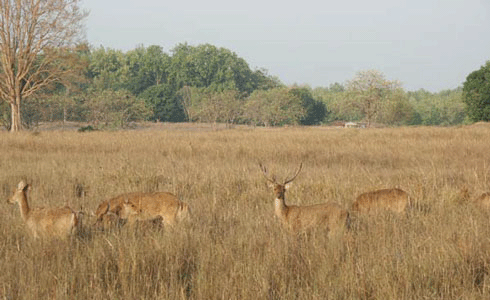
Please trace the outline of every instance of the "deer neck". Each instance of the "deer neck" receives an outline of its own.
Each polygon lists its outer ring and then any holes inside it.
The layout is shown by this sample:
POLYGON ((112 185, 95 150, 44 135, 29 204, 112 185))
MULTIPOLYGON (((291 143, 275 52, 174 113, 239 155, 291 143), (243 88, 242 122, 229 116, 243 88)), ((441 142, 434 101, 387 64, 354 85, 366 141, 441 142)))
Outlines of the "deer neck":
POLYGON ((275 213, 280 219, 284 221, 286 217, 288 208, 285 202, 284 196, 280 197, 276 197, 274 205, 275 205, 275 213))
POLYGON ((19 196, 18 202, 22 219, 25 221, 27 220, 30 210, 27 200, 27 198, 25 194, 23 194, 19 196))

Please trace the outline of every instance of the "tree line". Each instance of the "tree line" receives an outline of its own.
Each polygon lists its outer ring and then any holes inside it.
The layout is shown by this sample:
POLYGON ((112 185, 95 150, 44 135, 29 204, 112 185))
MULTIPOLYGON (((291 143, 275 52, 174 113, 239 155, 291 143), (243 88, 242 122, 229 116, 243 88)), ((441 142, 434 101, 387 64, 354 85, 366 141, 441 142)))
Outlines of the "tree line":
POLYGON ((381 72, 374 70, 362 70, 345 83, 334 83, 327 87, 287 86, 264 69, 252 69, 244 59, 228 49, 208 44, 193 46, 186 43, 179 44, 166 53, 161 46, 138 47, 127 52, 103 47, 94 48, 80 41, 81 26, 88 13, 79 9, 80 0, 50 0, 40 1, 0 0, 0 78, 1 122, 13 132, 45 121, 85 121, 96 127, 124 127, 135 121, 181 122, 185 121, 236 124, 249 124, 257 126, 278 126, 288 124, 314 125, 343 121, 364 121, 369 126, 375 122, 390 126, 411 125, 453 125, 467 122, 490 119, 490 63, 470 74, 462 87, 434 93, 425 90, 405 91, 399 81, 387 79, 381 72))
MULTIPOLYGON (((246 61, 227 49, 207 44, 192 46, 185 43, 178 45, 167 54, 160 46, 138 47, 127 52, 101 47, 93 49, 86 45, 77 45, 77 68, 64 80, 43 88, 39 92, 24 99, 21 111, 24 126, 34 126, 40 121, 74 121, 87 122, 96 127, 124 127, 135 121, 182 122, 186 121, 237 124, 249 124, 259 126, 277 126, 289 124, 314 125, 331 123, 337 121, 364 121, 368 123, 382 123, 389 126, 410 125, 453 125, 463 123, 467 115, 462 88, 434 93, 422 90, 407 93, 396 80, 387 80, 383 74, 375 70, 359 71, 356 76, 344 84, 334 83, 327 87, 287 86, 263 69, 252 70, 246 61)), ((5 102, 2 107, 2 120, 5 126, 10 127, 11 113, 5 102)))

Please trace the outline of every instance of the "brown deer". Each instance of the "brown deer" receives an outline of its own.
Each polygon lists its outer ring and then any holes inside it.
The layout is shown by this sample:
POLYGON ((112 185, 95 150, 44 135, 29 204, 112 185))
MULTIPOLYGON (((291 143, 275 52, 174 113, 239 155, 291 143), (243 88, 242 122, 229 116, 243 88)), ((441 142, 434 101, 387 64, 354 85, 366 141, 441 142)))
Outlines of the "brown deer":
MULTIPOLYGON (((116 227, 115 228, 123 226, 130 218, 131 220, 143 212, 136 206, 127 199, 120 205, 111 211, 110 207, 110 203, 102 208, 106 210, 99 211, 100 217, 94 225, 98 229, 105 230, 116 227)), ((135 221, 129 221, 132 223, 135 221)))
POLYGON ((467 202, 471 202, 483 209, 486 210, 490 210, 490 192, 485 192, 478 196, 474 198, 471 195, 470 190, 469 192, 469 188, 466 184, 461 187, 459 198, 460 197, 461 201, 467 202))
POLYGON ((479 205, 483 208, 489 210, 490 210, 490 192, 486 192, 474 199, 475 204, 479 205))
POLYGON ((296 233, 318 228, 322 228, 327 230, 329 235, 349 227, 350 219, 348 212, 335 203, 327 203, 305 206, 287 205, 285 201, 285 191, 289 188, 290 184, 298 175, 302 168, 302 163, 292 177, 286 179, 282 182, 278 182, 275 176, 270 177, 265 166, 259 164, 265 178, 273 189, 275 197, 275 213, 284 227, 293 233, 296 233))
POLYGON ((34 238, 45 237, 53 237, 64 238, 76 232, 80 223, 80 216, 81 212, 75 212, 69 206, 54 208, 30 208, 27 199, 27 195, 31 187, 23 181, 20 181, 16 189, 11 197, 6 201, 11 204, 18 203, 20 210, 21 217, 34 238))
POLYGON ((112 213, 117 214, 123 204, 129 202, 135 205, 141 212, 134 215, 128 218, 128 222, 132 224, 137 221, 152 220, 158 219, 160 217, 164 223, 171 226, 182 220, 190 217, 190 210, 189 205, 179 200, 174 194, 166 192, 156 192, 150 193, 134 192, 119 195, 101 203, 98 207, 95 214, 97 218, 96 225, 101 223, 108 213, 112 213))
POLYGON ((398 188, 392 188, 390 189, 383 189, 367 192, 362 194, 358 196, 352 205, 351 210, 360 213, 375 212, 383 210, 386 211, 392 211, 396 213, 401 213, 405 211, 410 205, 410 198, 408 193, 398 188))

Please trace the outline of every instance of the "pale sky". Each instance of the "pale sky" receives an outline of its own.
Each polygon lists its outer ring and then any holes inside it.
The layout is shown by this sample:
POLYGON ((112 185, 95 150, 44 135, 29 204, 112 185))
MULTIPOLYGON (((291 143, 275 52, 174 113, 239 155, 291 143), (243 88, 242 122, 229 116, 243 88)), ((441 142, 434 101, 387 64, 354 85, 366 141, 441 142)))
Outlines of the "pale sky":
POLYGON ((140 46, 160 45, 167 54, 178 44, 186 42, 193 46, 205 43, 229 49, 247 61, 251 69, 263 68, 286 84, 306 84, 312 87, 327 86, 335 82, 344 83, 361 70, 378 69, 390 80, 399 80, 405 89, 411 91, 423 88, 433 92, 460 87, 469 73, 480 68, 490 57, 490 0, 341 0, 336 1, 316 0, 291 1, 251 0, 246 1, 212 0, 169 1, 161 0, 83 0, 83 7, 89 10, 90 14, 86 21, 86 38, 91 45, 127 51, 140 46))

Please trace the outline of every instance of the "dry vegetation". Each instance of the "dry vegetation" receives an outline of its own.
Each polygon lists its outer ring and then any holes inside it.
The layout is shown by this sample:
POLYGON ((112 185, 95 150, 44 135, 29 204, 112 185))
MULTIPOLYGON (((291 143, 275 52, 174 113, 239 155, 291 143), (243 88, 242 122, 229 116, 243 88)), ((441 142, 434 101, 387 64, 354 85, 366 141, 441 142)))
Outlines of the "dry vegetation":
POLYGON ((490 235, 489 213, 461 197, 461 187, 466 186, 472 198, 490 189, 490 129, 485 127, 457 128, 341 129, 310 128, 202 130, 181 129, 83 133, 63 131, 11 134, 0 132, 1 167, 0 184, 3 190, 3 212, 0 217, 0 298, 9 299, 489 299, 490 235), (27 234, 17 206, 10 206, 5 201, 22 178, 32 185, 30 203, 34 206, 62 206, 66 204, 77 210, 94 211, 100 202, 125 192, 170 191, 190 205, 193 213, 191 223, 171 228, 130 230, 126 225, 119 230, 99 232, 91 230, 89 225, 94 221, 85 214, 83 231, 71 240, 34 240, 27 234), (409 192, 416 207, 404 217, 390 213, 360 217, 346 238, 328 240, 321 231, 297 238, 288 235, 274 215, 273 196, 258 166, 259 161, 266 163, 271 173, 289 174, 303 161, 303 170, 287 193, 288 204, 305 205, 334 201, 347 210, 360 193, 375 189, 397 187, 409 192))

